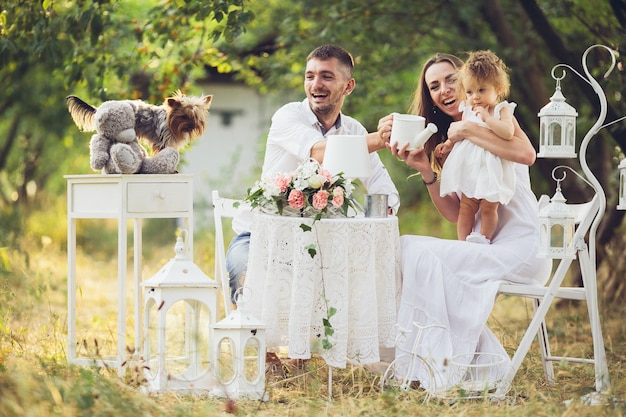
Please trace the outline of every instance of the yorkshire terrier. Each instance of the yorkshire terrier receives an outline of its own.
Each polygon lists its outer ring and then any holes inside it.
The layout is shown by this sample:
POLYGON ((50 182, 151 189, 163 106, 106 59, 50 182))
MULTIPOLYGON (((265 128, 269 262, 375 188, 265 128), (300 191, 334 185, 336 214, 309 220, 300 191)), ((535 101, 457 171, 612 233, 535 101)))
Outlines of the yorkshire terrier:
MULTIPOLYGON (((138 138, 147 142, 154 154, 167 147, 179 149, 203 134, 206 126, 206 119, 213 95, 204 95, 200 97, 186 96, 177 90, 172 96, 165 99, 163 104, 159 106, 146 103, 140 100, 125 100, 135 111, 135 131, 138 138)), ((84 131, 95 131, 97 126, 98 108, 91 105, 76 96, 71 95, 66 98, 69 111, 76 125, 84 131)))

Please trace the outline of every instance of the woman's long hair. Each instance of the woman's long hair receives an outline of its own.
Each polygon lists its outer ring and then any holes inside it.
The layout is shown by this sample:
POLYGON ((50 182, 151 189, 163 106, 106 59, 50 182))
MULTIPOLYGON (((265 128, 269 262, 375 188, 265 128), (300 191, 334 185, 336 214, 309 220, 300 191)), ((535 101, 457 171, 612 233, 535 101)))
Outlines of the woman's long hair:
POLYGON ((432 100, 429 89, 425 81, 425 72, 433 65, 442 62, 448 62, 458 71, 463 65, 463 61, 454 55, 442 53, 437 53, 426 62, 422 69, 409 112, 426 118, 426 124, 433 123, 438 127, 438 132, 433 135, 424 145, 424 149, 428 156, 435 171, 440 173, 441 167, 440 162, 434 157, 433 152, 437 144, 444 142, 447 138, 447 131, 453 119, 435 106, 432 100))

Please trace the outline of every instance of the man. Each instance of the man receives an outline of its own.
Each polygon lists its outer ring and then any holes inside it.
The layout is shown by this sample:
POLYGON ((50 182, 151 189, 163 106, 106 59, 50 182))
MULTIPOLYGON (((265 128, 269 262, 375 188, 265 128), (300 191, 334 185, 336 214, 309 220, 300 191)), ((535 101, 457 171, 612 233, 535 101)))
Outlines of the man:
MULTIPOLYGON (((355 88, 355 80, 352 76, 353 68, 353 60, 351 55, 341 47, 333 45, 325 45, 315 49, 308 55, 305 74, 304 87, 307 98, 300 102, 287 103, 273 115, 266 146, 266 150, 262 172, 263 176, 283 172, 291 172, 303 161, 313 158, 322 164, 328 135, 366 135, 372 172, 368 178, 358 178, 370 194, 388 194, 391 205, 390 210, 395 214, 399 206, 399 194, 376 151, 385 148, 385 143, 377 132, 368 134, 366 129, 356 120, 341 113, 344 100, 355 88)), ((252 217, 249 207, 242 207, 233 221, 233 229, 238 234, 230 244, 226 256, 226 266, 230 277, 231 299, 235 302, 234 295, 237 289, 243 285, 247 265, 252 217)))

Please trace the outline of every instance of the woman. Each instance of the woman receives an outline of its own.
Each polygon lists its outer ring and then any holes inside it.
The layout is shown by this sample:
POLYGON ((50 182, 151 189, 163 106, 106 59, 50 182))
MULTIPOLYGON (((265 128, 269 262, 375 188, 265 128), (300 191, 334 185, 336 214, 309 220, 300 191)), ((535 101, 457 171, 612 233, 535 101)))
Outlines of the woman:
MULTIPOLYGON (((454 142, 468 140, 502 158, 515 162, 516 187, 511 202, 499 208, 499 224, 490 245, 479 245, 469 242, 421 236, 401 236, 403 287, 398 316, 399 340, 396 349, 396 360, 407 365, 400 373, 429 390, 444 390, 466 381, 469 377, 478 378, 491 386, 504 376, 510 361, 503 347, 486 325, 500 285, 504 282, 543 286, 549 276, 551 262, 536 256, 539 223, 536 198, 530 187, 528 168, 535 160, 535 150, 515 119, 514 137, 507 141, 486 128, 469 121, 463 121, 456 97, 456 75, 463 62, 453 55, 437 54, 426 62, 420 76, 411 111, 438 125, 438 133, 421 148, 409 152, 407 144, 391 152, 419 172, 433 202, 443 217, 452 222, 458 219, 460 201, 458 195, 440 196, 438 177, 442 165, 433 155, 434 146, 448 139, 454 142), (467 366, 487 361, 492 362, 496 357, 501 365, 489 367, 489 373, 477 377, 467 370, 483 368, 467 366), (420 358, 410 367, 410 358, 420 358)), ((389 142, 393 116, 389 115, 379 121, 378 131, 384 141, 389 142)), ((479 215, 474 226, 474 231, 480 231, 479 215)))

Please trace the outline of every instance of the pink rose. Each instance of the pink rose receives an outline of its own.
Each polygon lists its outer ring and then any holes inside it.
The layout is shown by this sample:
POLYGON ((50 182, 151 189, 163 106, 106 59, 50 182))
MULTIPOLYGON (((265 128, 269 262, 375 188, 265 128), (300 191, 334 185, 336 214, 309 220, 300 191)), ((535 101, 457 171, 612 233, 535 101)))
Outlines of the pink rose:
POLYGON ((315 209, 319 210, 323 210, 327 206, 328 202, 329 192, 325 190, 320 190, 313 195, 313 199, 312 204, 315 209))
POLYGON ((281 193, 285 192, 288 188, 290 184, 291 180, 291 176, 287 174, 279 174, 275 180, 275 186, 279 188, 281 193))
POLYGON ((338 187, 336 187, 333 191, 333 195, 332 202, 335 208, 336 207, 340 207, 343 205, 344 201, 344 193, 342 188, 338 187))
POLYGON ((295 190, 295 189, 290 191, 288 198, 288 202, 289 206, 295 209, 301 209, 305 207, 305 201, 304 194, 299 190, 295 190))

